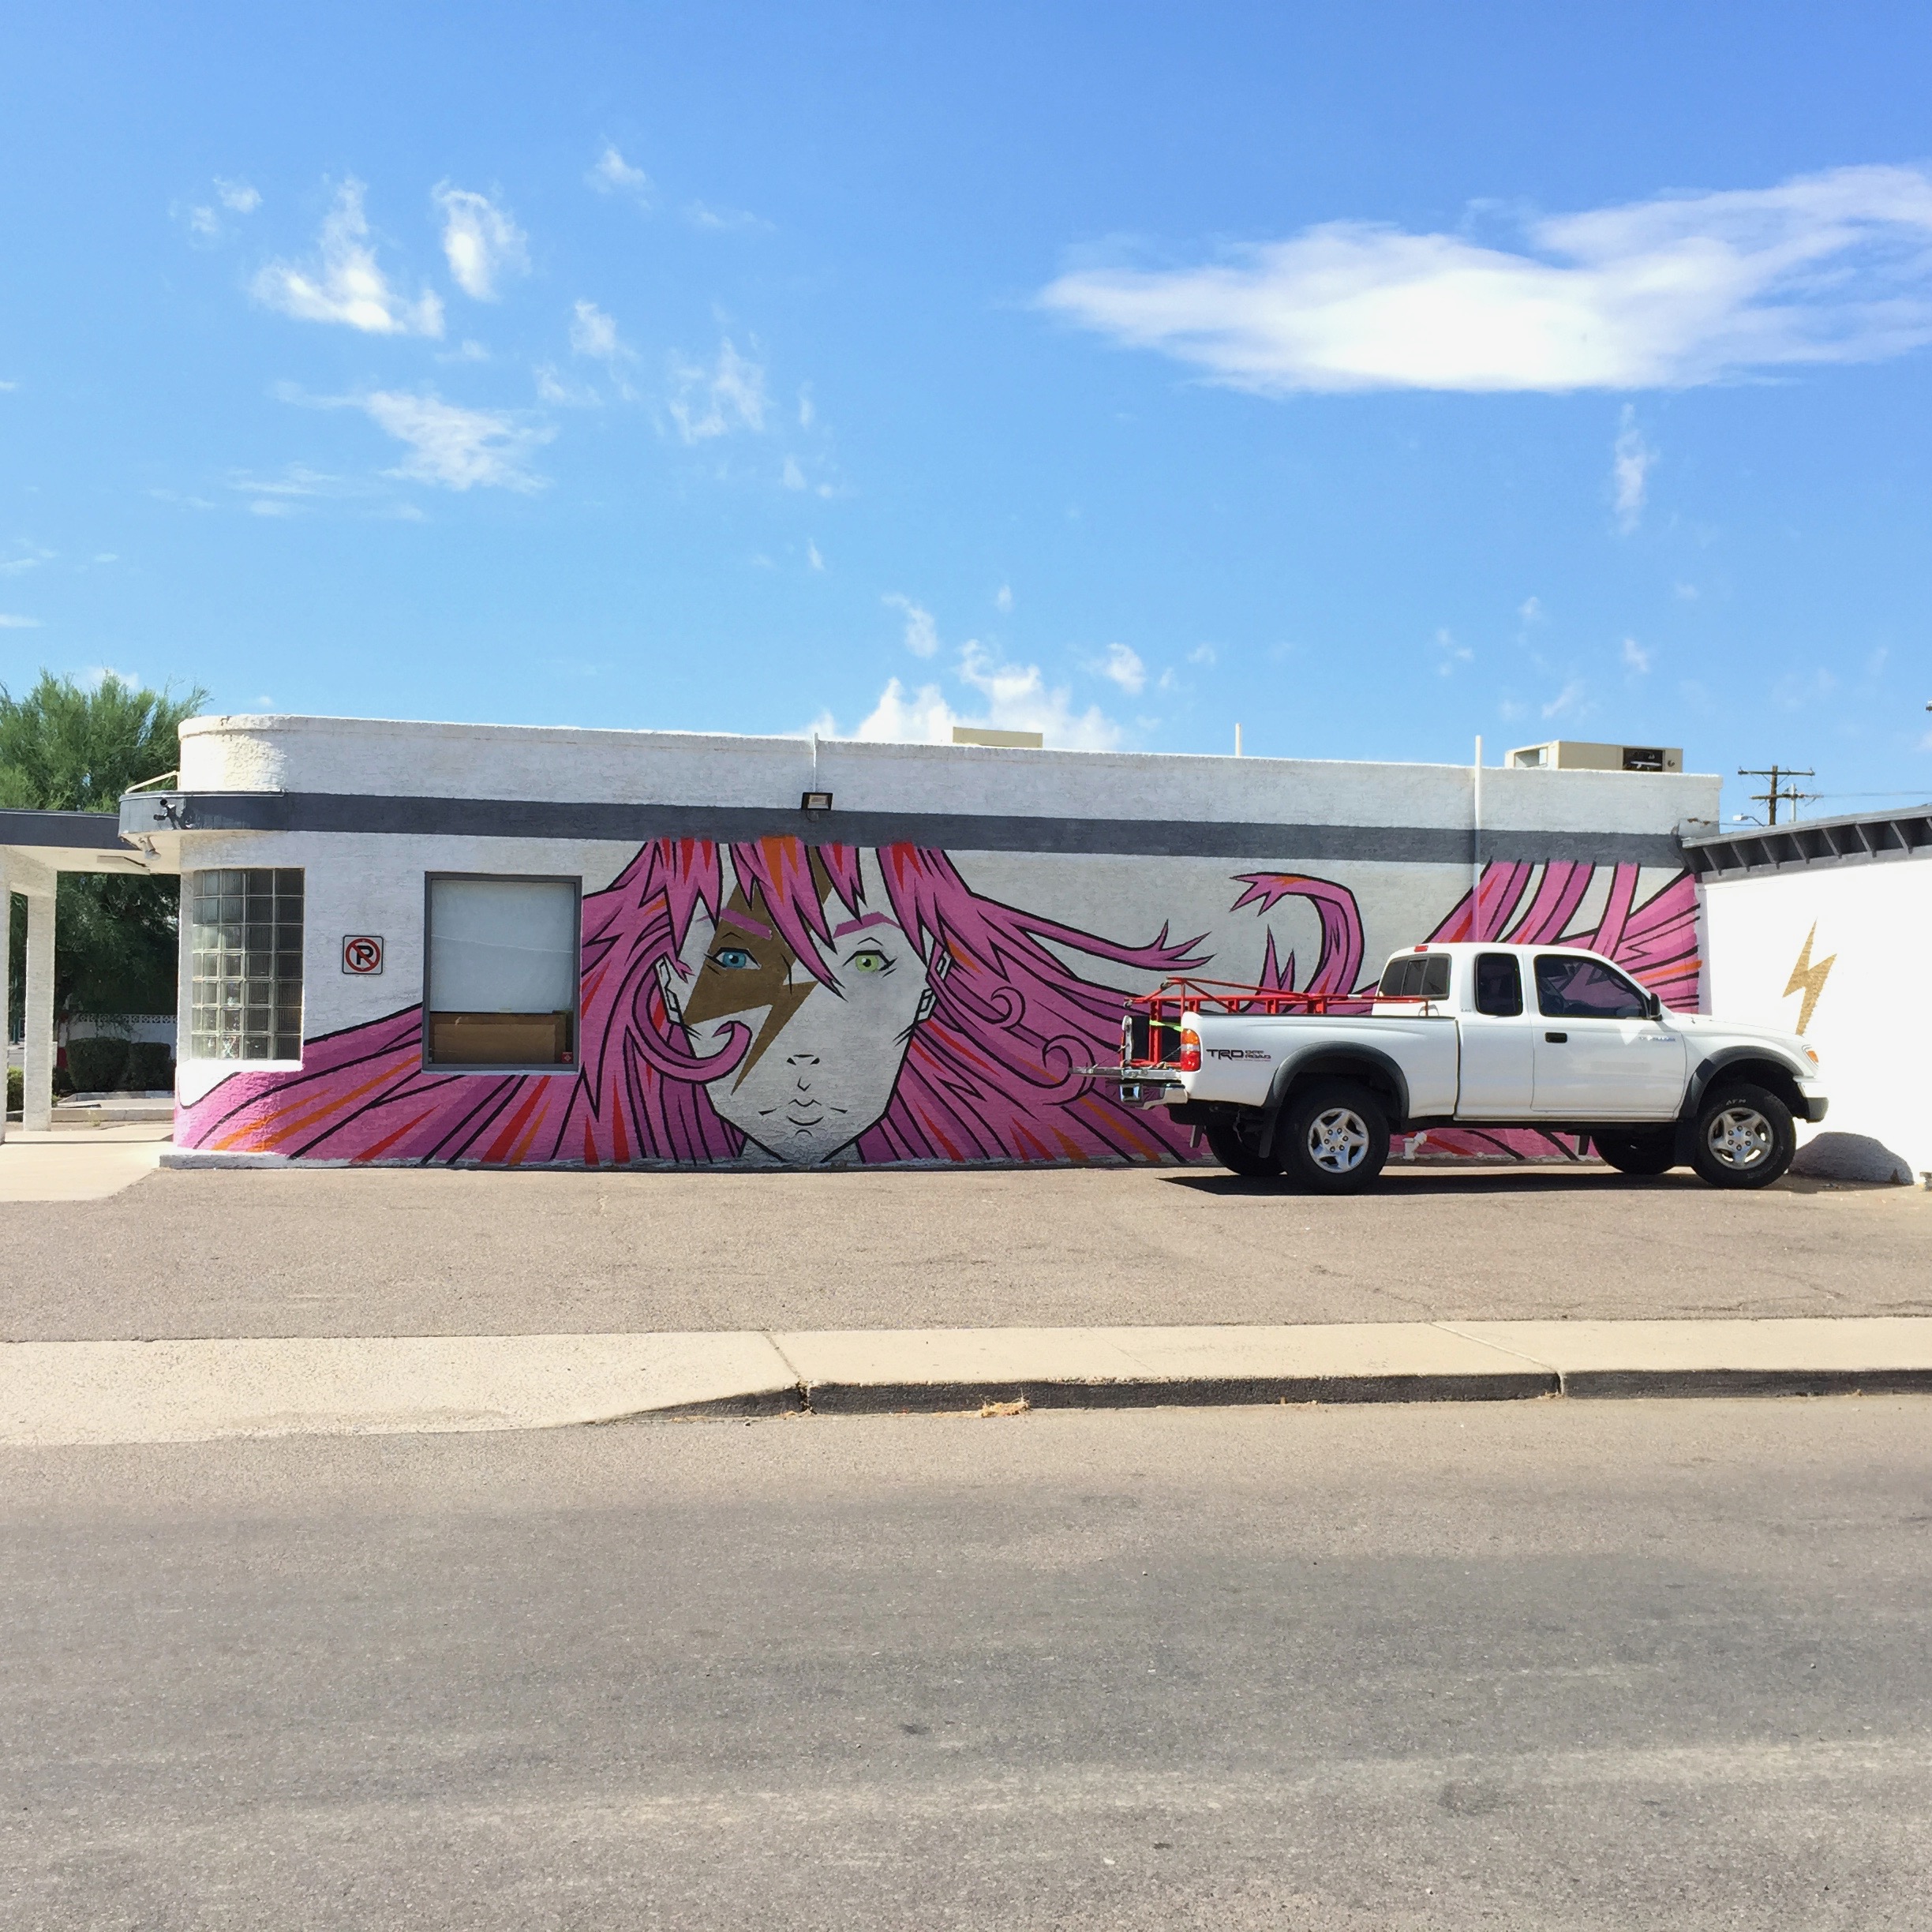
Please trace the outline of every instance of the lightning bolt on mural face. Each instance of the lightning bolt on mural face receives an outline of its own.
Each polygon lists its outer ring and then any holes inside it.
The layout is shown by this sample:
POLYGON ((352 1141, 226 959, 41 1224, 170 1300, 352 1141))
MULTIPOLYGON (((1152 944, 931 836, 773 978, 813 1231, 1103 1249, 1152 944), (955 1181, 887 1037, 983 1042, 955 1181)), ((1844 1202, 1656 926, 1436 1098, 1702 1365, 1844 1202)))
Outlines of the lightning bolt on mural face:
MULTIPOLYGON (((1194 1158, 1189 1133, 1079 1070, 1116 1057, 1124 1001, 1170 975, 1208 967, 1227 930, 1172 942, 1165 924, 1151 935, 1116 940, 977 892, 949 853, 908 845, 860 848, 774 839, 740 844, 664 839, 644 846, 607 889, 584 898, 579 1064, 567 1075, 459 1073, 423 1064, 421 1005, 305 1044, 301 1072, 239 1072, 177 1116, 178 1145, 361 1163, 603 1165, 756 1163, 1176 1161, 1194 1158)), ((1694 883, 1680 872, 1641 899, 1638 867, 1499 863, 1417 938, 1583 945, 1608 955, 1673 1007, 1695 1008, 1699 984, 1694 883)), ((1354 892, 1339 881, 1285 871, 1229 877, 1227 920, 1261 920, 1264 983, 1337 995, 1335 1010, 1368 1010, 1379 960, 1365 963, 1363 923, 1354 892), (1317 955, 1304 974, 1270 922, 1290 906, 1318 921, 1317 955)), ((1539 1133, 1432 1133, 1432 1149, 1470 1154, 1567 1152, 1539 1133)))

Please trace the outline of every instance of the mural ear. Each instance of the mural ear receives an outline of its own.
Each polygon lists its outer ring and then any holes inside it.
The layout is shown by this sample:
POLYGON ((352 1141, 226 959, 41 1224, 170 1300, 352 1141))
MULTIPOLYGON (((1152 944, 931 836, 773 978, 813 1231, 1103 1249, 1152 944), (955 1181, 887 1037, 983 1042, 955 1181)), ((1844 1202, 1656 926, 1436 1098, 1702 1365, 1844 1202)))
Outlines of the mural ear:
POLYGON ((674 1024, 683 1024, 681 1005, 676 987, 674 967, 668 957, 661 957, 656 963, 657 976, 668 1017, 674 1024))

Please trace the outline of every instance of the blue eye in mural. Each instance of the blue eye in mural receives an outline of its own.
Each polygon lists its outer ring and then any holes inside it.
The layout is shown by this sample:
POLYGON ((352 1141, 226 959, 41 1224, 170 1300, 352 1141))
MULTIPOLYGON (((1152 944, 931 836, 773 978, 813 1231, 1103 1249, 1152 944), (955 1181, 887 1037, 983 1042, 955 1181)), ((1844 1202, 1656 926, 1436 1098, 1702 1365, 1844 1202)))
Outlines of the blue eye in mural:
POLYGON ((758 963, 748 949, 737 946, 724 946, 717 949, 710 955, 710 963, 723 970, 728 971, 755 970, 758 963))

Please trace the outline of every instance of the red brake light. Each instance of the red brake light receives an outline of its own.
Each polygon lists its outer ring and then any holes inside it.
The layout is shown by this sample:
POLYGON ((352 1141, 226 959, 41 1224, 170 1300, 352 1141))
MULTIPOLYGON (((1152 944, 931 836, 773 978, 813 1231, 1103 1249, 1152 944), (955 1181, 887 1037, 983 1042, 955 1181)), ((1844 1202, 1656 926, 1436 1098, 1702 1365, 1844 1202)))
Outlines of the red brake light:
POLYGON ((1192 1028, 1183 1028, 1180 1037, 1181 1045, 1178 1063, 1178 1069, 1183 1073, 1198 1072, 1203 1062, 1198 1033, 1192 1028))

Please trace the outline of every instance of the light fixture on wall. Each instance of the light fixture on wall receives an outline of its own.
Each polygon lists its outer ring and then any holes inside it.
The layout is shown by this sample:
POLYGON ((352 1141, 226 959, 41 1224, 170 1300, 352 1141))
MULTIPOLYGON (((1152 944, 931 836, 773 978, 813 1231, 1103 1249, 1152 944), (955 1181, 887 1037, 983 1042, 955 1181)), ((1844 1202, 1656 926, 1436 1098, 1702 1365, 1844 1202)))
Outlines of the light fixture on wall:
POLYGON ((833 794, 829 791, 808 791, 801 794, 800 810, 807 815, 815 818, 828 814, 833 807, 833 794))

